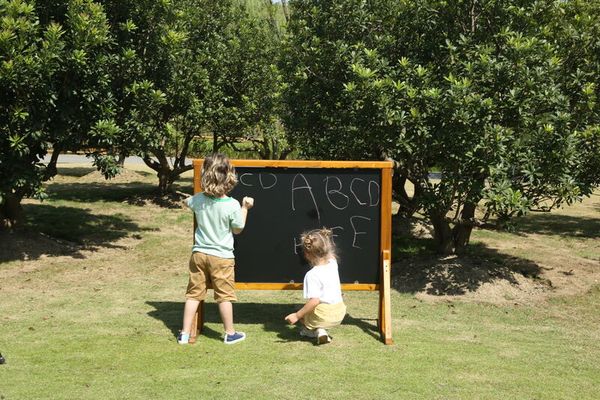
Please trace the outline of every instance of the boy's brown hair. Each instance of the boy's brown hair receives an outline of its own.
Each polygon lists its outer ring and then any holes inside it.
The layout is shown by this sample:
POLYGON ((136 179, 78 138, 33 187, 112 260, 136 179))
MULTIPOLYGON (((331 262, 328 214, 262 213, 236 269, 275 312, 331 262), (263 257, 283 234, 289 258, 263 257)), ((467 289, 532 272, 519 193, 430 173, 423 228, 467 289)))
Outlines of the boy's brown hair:
POLYGON ((332 237, 332 230, 325 228, 304 232, 301 236, 301 240, 304 256, 311 266, 313 266, 322 261, 332 258, 337 258, 336 249, 332 237))
POLYGON ((234 167, 230 163, 228 158, 224 155, 220 153, 214 153, 204 159, 202 173, 201 183, 203 192, 212 197, 220 197, 229 193, 234 188, 237 183, 237 178, 234 167))

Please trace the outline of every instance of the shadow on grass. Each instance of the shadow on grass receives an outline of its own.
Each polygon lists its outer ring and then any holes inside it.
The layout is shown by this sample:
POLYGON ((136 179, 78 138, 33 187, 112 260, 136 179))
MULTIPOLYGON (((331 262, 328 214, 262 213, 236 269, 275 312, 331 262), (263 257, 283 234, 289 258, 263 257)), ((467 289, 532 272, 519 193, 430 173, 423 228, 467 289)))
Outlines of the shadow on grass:
POLYGON ((57 167, 57 175, 67 176, 72 177, 82 177, 95 171, 96 171, 96 168, 92 167, 57 167))
POLYGON ((461 295, 475 291, 484 284, 496 281, 505 281, 513 285, 519 285, 517 274, 537 280, 548 285, 550 283, 540 278, 542 271, 541 267, 536 263, 526 259, 503 254, 480 243, 473 243, 468 245, 466 253, 459 256, 442 257, 435 254, 435 242, 430 236, 431 232, 421 221, 408 220, 400 218, 393 218, 395 222, 392 239, 393 252, 392 287, 399 292, 412 294, 422 292, 432 295, 461 295))
POLYGON ((70 255, 76 258, 82 258, 81 249, 94 250, 101 248, 125 248, 114 243, 120 239, 127 237, 140 238, 139 232, 148 230, 140 227, 124 214, 102 215, 95 215, 85 209, 44 204, 25 204, 23 208, 27 219, 25 231, 10 233, 3 233, 1 239, 0 261, 25 260, 37 259, 43 255, 53 256, 64 255, 70 255))
POLYGON ((580 217, 547 213, 541 214, 531 214, 515 221, 517 233, 534 233, 548 235, 558 235, 562 237, 593 238, 600 238, 600 218, 580 217))
POLYGON ((460 256, 442 257, 424 254, 407 258, 393 265, 392 272, 392 287, 396 290, 403 293, 411 293, 424 292, 431 295, 461 295, 475 291, 484 284, 499 281, 505 281, 513 285, 519 285, 517 274, 540 281, 540 283, 549 284, 549 282, 540 278, 542 270, 538 264, 529 260, 500 253, 481 244, 470 244, 466 254, 460 256))
MULTIPOLYGON (((86 167, 64 166, 57 166, 57 175, 72 177, 80 178, 85 176, 89 174, 96 173, 98 170, 94 167, 86 167)), ((134 173, 139 175, 143 177, 147 177, 156 176, 156 173, 152 172, 129 168, 125 168, 123 173, 134 173)), ((117 178, 121 175, 117 175, 116 178, 117 178)), ((111 182, 108 179, 107 182, 111 182)))
MULTIPOLYGON (((300 337, 297 327, 292 327, 284 321, 284 317, 290 313, 301 308, 302 304, 245 303, 244 303, 234 303, 234 323, 245 324, 255 324, 262 325, 265 331, 276 333, 280 342, 286 342, 310 339, 300 337)), ((184 306, 184 302, 157 302, 149 301, 145 303, 155 308, 147 314, 160 321, 176 336, 181 328, 184 306)), ((356 318, 347 313, 342 324, 356 326, 379 341, 379 337, 376 320, 356 318)), ((205 303, 204 310, 205 322, 221 324, 217 303, 205 303)), ((205 325, 201 335, 217 340, 222 340, 222 331, 216 331, 205 325)))
MULTIPOLYGON (((542 267, 530 260, 505 254, 479 243, 468 244, 466 253, 460 256, 440 257, 435 255, 434 241, 430 237, 431 232, 421 226, 415 225, 415 220, 395 219, 392 242, 394 262, 392 270, 392 287, 400 292, 407 293, 423 292, 432 295, 461 295, 475 291, 486 283, 505 281, 512 285, 519 285, 518 277, 523 276, 550 287, 552 282, 541 278, 542 267)), ((514 241, 524 240, 525 234, 533 233, 576 238, 600 238, 600 218, 594 218, 544 213, 542 214, 531 214, 517 221, 517 231, 514 235, 514 241)))
POLYGON ((141 228, 125 214, 117 213, 110 215, 96 215, 85 209, 47 204, 29 204, 24 206, 28 228, 36 230, 54 238, 89 247, 99 247, 122 248, 112 243, 122 238, 147 230, 147 228, 141 228))
POLYGON ((193 176, 189 176, 184 177, 180 177, 179 179, 177 179, 176 183, 178 183, 183 186, 192 186, 193 188, 193 176))
POLYGON ((123 202, 135 196, 146 195, 155 195, 157 191, 157 186, 146 183, 52 183, 47 190, 49 200, 64 200, 81 202, 112 201, 123 202))
POLYGON ((184 198, 192 194, 192 187, 185 187, 181 188, 176 184, 173 188, 179 191, 160 196, 156 185, 141 182, 125 183, 112 183, 55 183, 50 186, 47 191, 49 200, 61 200, 81 202, 95 202, 100 201, 125 203, 137 206, 144 206, 150 204, 158 206, 162 208, 182 208, 181 201, 184 198))

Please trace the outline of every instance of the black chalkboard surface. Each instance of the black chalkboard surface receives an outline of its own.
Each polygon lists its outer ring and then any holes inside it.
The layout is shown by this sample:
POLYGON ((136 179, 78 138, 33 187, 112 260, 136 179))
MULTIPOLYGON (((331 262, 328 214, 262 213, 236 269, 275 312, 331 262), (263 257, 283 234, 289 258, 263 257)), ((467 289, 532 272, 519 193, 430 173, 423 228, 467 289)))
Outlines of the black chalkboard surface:
POLYGON ((253 197, 256 205, 250 210, 244 232, 235 238, 236 282, 302 283, 304 275, 310 268, 301 255, 299 236, 303 231, 324 227, 332 229, 338 252, 340 278, 342 282, 352 284, 379 283, 380 259, 380 225, 381 169, 376 169, 243 167, 236 166, 239 182, 230 195, 240 201, 245 196, 253 197))

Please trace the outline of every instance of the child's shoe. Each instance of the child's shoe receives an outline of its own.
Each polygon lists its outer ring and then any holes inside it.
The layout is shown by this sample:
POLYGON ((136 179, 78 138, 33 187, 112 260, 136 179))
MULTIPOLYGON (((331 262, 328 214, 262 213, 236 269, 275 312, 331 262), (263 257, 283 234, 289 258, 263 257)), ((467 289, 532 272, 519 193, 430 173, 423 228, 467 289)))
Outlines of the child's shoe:
POLYGON ((179 344, 189 344, 190 334, 188 333, 180 332, 178 335, 177 339, 179 344))
POLYGON ((318 328, 316 331, 317 343, 318 345, 330 343, 331 342, 331 338, 328 334, 326 330, 322 328, 318 328))
POLYGON ((227 344, 232 344, 245 340, 246 336, 244 332, 236 332, 230 335, 226 333, 225 334, 224 339, 224 343, 227 344))
POLYGON ((300 331, 300 336, 312 338, 316 338, 317 336, 317 331, 315 330, 311 330, 309 329, 304 326, 303 325, 300 331))

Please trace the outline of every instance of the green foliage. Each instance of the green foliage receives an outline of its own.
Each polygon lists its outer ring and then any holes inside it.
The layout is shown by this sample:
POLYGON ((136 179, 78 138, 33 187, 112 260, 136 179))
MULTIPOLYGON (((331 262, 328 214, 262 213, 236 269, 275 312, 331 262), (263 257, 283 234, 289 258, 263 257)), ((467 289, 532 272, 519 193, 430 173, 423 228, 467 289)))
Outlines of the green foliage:
POLYGON ((6 219, 3 224, 14 224, 18 218, 18 210, 7 208, 10 203, 19 203, 23 196, 43 197, 41 186, 46 167, 38 161, 47 152, 49 137, 47 122, 51 114, 56 96, 52 89, 52 81, 59 68, 59 60, 65 46, 63 39, 64 31, 58 24, 52 24, 44 28, 40 27, 33 5, 27 2, 2 0, 0 4, 0 218, 6 219))
POLYGON ((347 0, 339 2, 306 1, 294 2, 286 45, 289 56, 284 66, 288 84, 285 94, 289 111, 286 121, 294 141, 303 143, 302 151, 308 157, 371 159, 393 158, 397 163, 395 194, 408 214, 419 208, 433 221, 441 250, 446 252, 466 244, 474 219, 475 204, 484 199, 487 217, 495 215, 504 221, 533 209, 547 210, 580 199, 598 185, 598 126, 598 70, 597 31, 600 26, 598 7, 582 2, 531 1, 518 6, 509 1, 463 2, 418 1, 412 2, 347 0), (427 174, 436 166, 441 170, 441 181, 432 181, 427 174), (415 185, 415 194, 412 198, 404 192, 404 179, 415 185), (574 59, 582 60, 583 65, 573 64, 574 59), (460 229, 469 229, 465 236, 460 234, 460 229))
POLYGON ((119 131, 115 141, 107 141, 104 145, 110 149, 107 159, 113 154, 137 154, 143 157, 147 165, 157 171, 160 191, 166 192, 177 177, 192 167, 184 162, 191 146, 198 148, 206 130, 212 134, 213 152, 226 145, 233 146, 253 135, 257 127, 272 120, 277 99, 276 83, 279 75, 272 62, 275 36, 266 19, 251 15, 242 5, 235 1, 216 2, 201 0, 188 0, 179 2, 157 2, 145 1, 129 2, 105 1, 118 49, 113 82, 113 89, 116 105, 113 121, 119 131))
POLYGON ((253 150, 269 157, 289 152, 278 118, 280 75, 277 69, 279 26, 273 18, 276 6, 264 4, 261 12, 255 2, 247 9, 245 3, 234 0, 218 2, 202 0, 169 1, 57 0, 41 2, 17 0, 1 0, 0 5, 0 134, 0 192, 1 220, 10 219, 24 196, 43 196, 41 183, 55 175, 58 155, 65 151, 85 151, 94 158, 94 164, 108 178, 120 172, 118 160, 129 154, 141 155, 148 165, 158 172, 160 191, 165 192, 180 174, 191 168, 185 161, 191 143, 200 141, 207 130, 213 135, 212 152, 226 146, 234 150, 239 143, 255 143, 253 150), (40 162, 51 147, 54 155, 47 166, 40 162), (8 210, 8 196, 12 205, 8 210))
POLYGON ((62 150, 77 150, 98 145, 94 135, 90 135, 92 128, 98 120, 111 114, 112 104, 109 91, 110 87, 111 43, 107 19, 101 6, 90 0, 75 0, 37 3, 24 1, 5 1, 0 1, 0 60, 2 64, 0 71, 1 108, 0 121, 0 175, 2 183, 0 189, 0 216, 5 223, 14 224, 19 218, 21 199, 25 196, 43 197, 41 183, 56 173, 56 157, 47 165, 40 163, 50 147, 57 156, 62 150))

